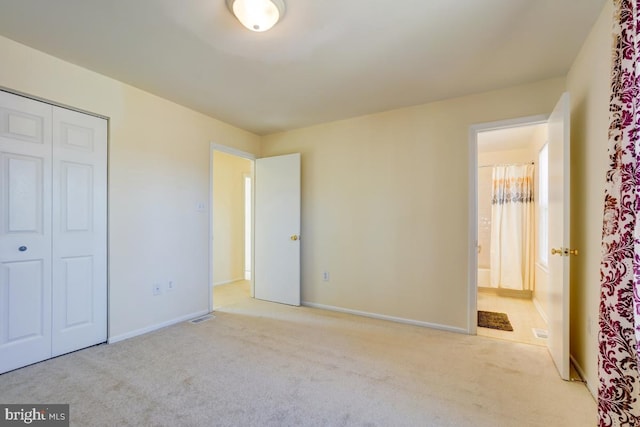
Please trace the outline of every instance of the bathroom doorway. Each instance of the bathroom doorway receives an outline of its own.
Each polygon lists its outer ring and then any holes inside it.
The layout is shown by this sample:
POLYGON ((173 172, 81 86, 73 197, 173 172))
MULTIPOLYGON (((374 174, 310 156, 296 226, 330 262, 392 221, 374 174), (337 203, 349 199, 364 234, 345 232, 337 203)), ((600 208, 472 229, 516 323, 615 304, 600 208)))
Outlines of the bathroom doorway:
POLYGON ((477 311, 498 322, 488 321, 488 327, 477 326, 477 335, 542 346, 546 345, 546 323, 544 314, 536 299, 536 286, 543 281, 548 272, 544 263, 539 256, 540 230, 547 227, 540 227, 542 207, 540 196, 546 193, 540 189, 540 155, 547 141, 547 121, 538 119, 478 131, 476 137, 477 163, 476 171, 477 194, 476 205, 477 219, 477 311), (507 324, 502 324, 505 314, 507 324))

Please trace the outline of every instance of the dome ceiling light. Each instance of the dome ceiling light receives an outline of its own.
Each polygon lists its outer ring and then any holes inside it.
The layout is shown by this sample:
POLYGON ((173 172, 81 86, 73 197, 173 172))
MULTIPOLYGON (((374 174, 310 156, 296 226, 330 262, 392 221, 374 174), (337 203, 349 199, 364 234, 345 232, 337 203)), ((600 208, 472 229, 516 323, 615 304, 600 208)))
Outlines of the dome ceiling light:
POLYGON ((251 31, 260 32, 266 31, 273 27, 283 16, 285 11, 285 6, 283 0, 226 0, 226 4, 229 9, 240 22, 244 26, 251 31))

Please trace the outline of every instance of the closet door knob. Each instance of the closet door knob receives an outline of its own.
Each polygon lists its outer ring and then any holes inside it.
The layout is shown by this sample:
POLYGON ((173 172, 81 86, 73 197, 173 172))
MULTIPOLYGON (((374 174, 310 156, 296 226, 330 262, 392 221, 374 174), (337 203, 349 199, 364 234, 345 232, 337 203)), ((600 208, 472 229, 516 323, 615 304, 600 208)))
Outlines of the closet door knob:
POLYGON ((25 246, 21 246, 17 249, 21 252, 25 252, 27 249, 27 247, 25 246))

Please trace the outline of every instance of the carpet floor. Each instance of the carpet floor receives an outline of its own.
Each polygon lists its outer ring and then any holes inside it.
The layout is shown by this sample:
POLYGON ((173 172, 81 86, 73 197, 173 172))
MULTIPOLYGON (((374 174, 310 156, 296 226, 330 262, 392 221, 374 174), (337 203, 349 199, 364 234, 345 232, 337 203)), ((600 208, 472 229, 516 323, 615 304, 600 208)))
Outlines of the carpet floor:
POLYGON ((296 308, 249 299, 216 312, 216 318, 197 324, 183 323, 114 344, 97 346, 0 375, 0 403, 70 403, 71 425, 80 426, 502 426, 587 426, 596 424, 596 404, 583 384, 561 381, 545 348, 480 337, 450 333, 303 307, 296 308))

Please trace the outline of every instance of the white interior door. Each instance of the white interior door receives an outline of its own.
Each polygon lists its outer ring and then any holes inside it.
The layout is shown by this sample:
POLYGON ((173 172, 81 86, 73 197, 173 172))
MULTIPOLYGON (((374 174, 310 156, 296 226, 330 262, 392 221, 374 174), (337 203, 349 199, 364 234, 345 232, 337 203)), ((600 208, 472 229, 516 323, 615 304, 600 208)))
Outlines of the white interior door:
POLYGON ((257 159, 255 165, 255 262, 254 279, 255 297, 264 300, 298 306, 300 301, 300 153, 257 159))
POLYGON ((53 315, 52 352, 55 356, 106 341, 107 335, 107 237, 106 233, 107 203, 106 161, 107 157, 107 120, 61 108, 54 108, 53 115, 53 315))
POLYGON ((569 309, 570 289, 569 282, 570 242, 569 226, 570 216, 569 204, 570 198, 569 188, 570 178, 570 128, 570 102, 568 93, 564 93, 549 118, 549 140, 548 144, 549 166, 549 228, 548 233, 549 243, 552 253, 549 259, 549 289, 548 335, 547 344, 550 352, 556 366, 562 378, 568 381, 570 374, 569 323, 569 309))
POLYGON ((51 142, 51 106, 0 91, 0 309, 0 373, 51 357, 51 142))
POLYGON ((107 335, 107 265, 106 243, 107 200, 106 193, 107 129, 105 120, 0 91, 0 373, 106 341, 107 335))

